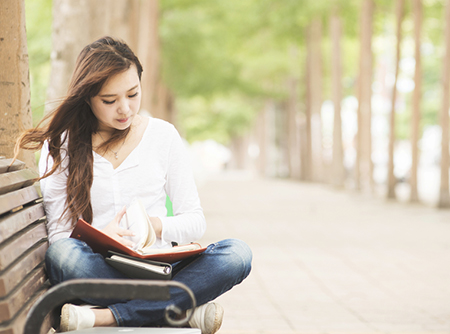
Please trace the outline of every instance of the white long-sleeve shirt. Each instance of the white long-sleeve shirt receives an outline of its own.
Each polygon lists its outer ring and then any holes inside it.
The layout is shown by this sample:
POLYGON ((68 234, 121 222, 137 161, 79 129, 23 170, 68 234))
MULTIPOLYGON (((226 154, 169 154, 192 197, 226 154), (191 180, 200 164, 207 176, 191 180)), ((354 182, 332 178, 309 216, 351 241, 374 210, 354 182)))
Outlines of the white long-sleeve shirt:
MULTIPOLYGON (((162 224, 162 237, 156 241, 155 248, 168 248, 173 241, 182 244, 195 241, 201 238, 206 229, 206 224, 190 166, 190 162, 182 140, 173 125, 158 119, 150 118, 147 127, 139 144, 122 163, 118 168, 114 169, 109 161, 94 152, 93 173, 94 178, 91 190, 91 201, 93 212, 93 219, 92 226, 102 229, 113 220, 115 216, 124 206, 128 207, 134 198, 139 198, 145 207, 149 217, 160 217, 162 224), (166 193, 172 200, 174 217, 167 217, 166 202, 166 193)), ((41 180, 41 187, 47 219, 47 225, 50 243, 62 238, 68 238, 72 230, 71 222, 66 219, 60 219, 65 207, 68 169, 64 169, 68 164, 68 159, 61 149, 63 159, 62 169, 47 178, 41 180)), ((39 168, 41 176, 52 164, 51 156, 47 167, 48 146, 44 145, 41 154, 39 168)))

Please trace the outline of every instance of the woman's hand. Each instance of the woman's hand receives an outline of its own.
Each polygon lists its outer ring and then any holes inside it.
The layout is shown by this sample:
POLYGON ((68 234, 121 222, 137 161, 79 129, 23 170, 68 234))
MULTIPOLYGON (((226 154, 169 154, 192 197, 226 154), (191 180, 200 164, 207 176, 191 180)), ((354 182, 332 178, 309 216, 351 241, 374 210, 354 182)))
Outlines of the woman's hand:
POLYGON ((122 237, 127 236, 134 236, 135 234, 131 231, 119 227, 119 224, 126 211, 126 207, 123 207, 122 209, 115 217, 102 231, 103 232, 114 239, 128 247, 133 247, 135 244, 131 241, 124 238, 122 237))
POLYGON ((151 223, 155 232, 157 238, 161 239, 162 233, 162 224, 161 220, 157 217, 149 217, 151 223))

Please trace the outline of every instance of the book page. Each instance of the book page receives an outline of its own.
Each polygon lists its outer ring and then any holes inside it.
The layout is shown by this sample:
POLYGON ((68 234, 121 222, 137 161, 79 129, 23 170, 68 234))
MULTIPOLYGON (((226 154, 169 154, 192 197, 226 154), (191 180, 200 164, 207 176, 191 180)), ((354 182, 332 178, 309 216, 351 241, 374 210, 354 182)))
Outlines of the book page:
POLYGON ((140 254, 147 255, 155 254, 170 253, 174 253, 188 251, 199 249, 202 247, 200 245, 196 243, 192 243, 187 245, 177 246, 170 248, 164 248, 160 249, 154 248, 142 248, 137 250, 140 254))

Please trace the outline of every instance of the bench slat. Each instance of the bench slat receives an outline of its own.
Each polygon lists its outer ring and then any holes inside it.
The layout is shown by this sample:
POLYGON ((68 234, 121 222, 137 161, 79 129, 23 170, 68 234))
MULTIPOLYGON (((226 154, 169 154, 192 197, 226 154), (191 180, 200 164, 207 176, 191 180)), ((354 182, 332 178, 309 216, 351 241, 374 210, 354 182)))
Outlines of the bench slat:
POLYGON ((42 243, 35 248, 26 253, 23 258, 7 271, 2 273, 0 277, 0 298, 4 297, 8 294, 18 285, 20 281, 40 264, 44 261, 45 257, 45 253, 48 248, 48 243, 42 243))
POLYGON ((29 169, 24 169, 16 171, 2 174, 0 174, 0 194, 3 194, 19 189, 29 186, 33 184, 35 179, 39 176, 37 173, 29 169))
POLYGON ((42 202, 31 206, 28 206, 19 211, 5 216, 0 218, 0 243, 9 238, 27 226, 31 224, 44 217, 45 215, 43 203, 42 202))
POLYGON ((32 272, 31 276, 16 290, 8 297, 0 302, 0 322, 11 320, 18 312, 21 308, 33 295, 37 291, 40 289, 46 280, 46 276, 43 265, 32 272))
POLYGON ((21 161, 17 160, 15 160, 15 161, 8 170, 9 165, 10 166, 12 159, 0 159, 0 174, 8 172, 16 171, 17 170, 24 169, 25 167, 25 163, 21 161))
POLYGON ((0 196, 0 215, 10 211, 16 208, 31 202, 42 197, 40 190, 38 185, 34 185, 29 187, 14 191, 15 192, 8 193, 0 196))
POLYGON ((3 244, 0 248, 0 270, 3 270, 21 256, 26 250, 34 245, 40 241, 47 238, 47 234, 46 227, 44 222, 43 222, 31 227, 23 232, 16 238, 15 238, 9 242, 3 244))
MULTIPOLYGON (((24 328, 25 323, 27 315, 32 306, 37 300, 39 298, 45 293, 46 289, 42 289, 36 293, 19 312, 12 320, 0 325, 0 334, 23 334, 24 328)), ((44 332, 45 334, 45 327, 47 331, 50 329, 50 324, 48 323, 43 326, 44 332)))

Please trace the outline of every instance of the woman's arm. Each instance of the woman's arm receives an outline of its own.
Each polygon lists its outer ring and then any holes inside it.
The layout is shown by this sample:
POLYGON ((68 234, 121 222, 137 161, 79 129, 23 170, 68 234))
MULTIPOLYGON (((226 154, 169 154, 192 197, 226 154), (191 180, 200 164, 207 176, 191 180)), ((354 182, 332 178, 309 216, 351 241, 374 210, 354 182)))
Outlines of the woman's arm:
MULTIPOLYGON (((168 156, 168 166, 167 170, 165 190, 172 202, 174 217, 158 217, 161 222, 161 238, 167 242, 175 242, 183 244, 196 241, 202 237, 206 229, 206 223, 190 165, 190 161, 182 139, 173 126, 172 128, 173 134, 168 156)), ((158 229, 158 222, 152 222, 154 226, 158 229)))
MULTIPOLYGON (((67 183, 68 171, 67 167, 68 163, 68 157, 65 156, 65 151, 61 149, 61 153, 63 161, 60 168, 57 170, 50 176, 41 180, 40 183, 41 189, 43 196, 44 204, 47 220, 47 227, 50 244, 59 239, 69 237, 72 231, 71 223, 66 217, 62 217, 64 210, 67 197, 66 189, 67 183)), ((46 172, 50 171, 53 165, 53 158, 49 155, 48 144, 46 141, 41 150, 39 165, 40 176, 43 176, 46 172)))

